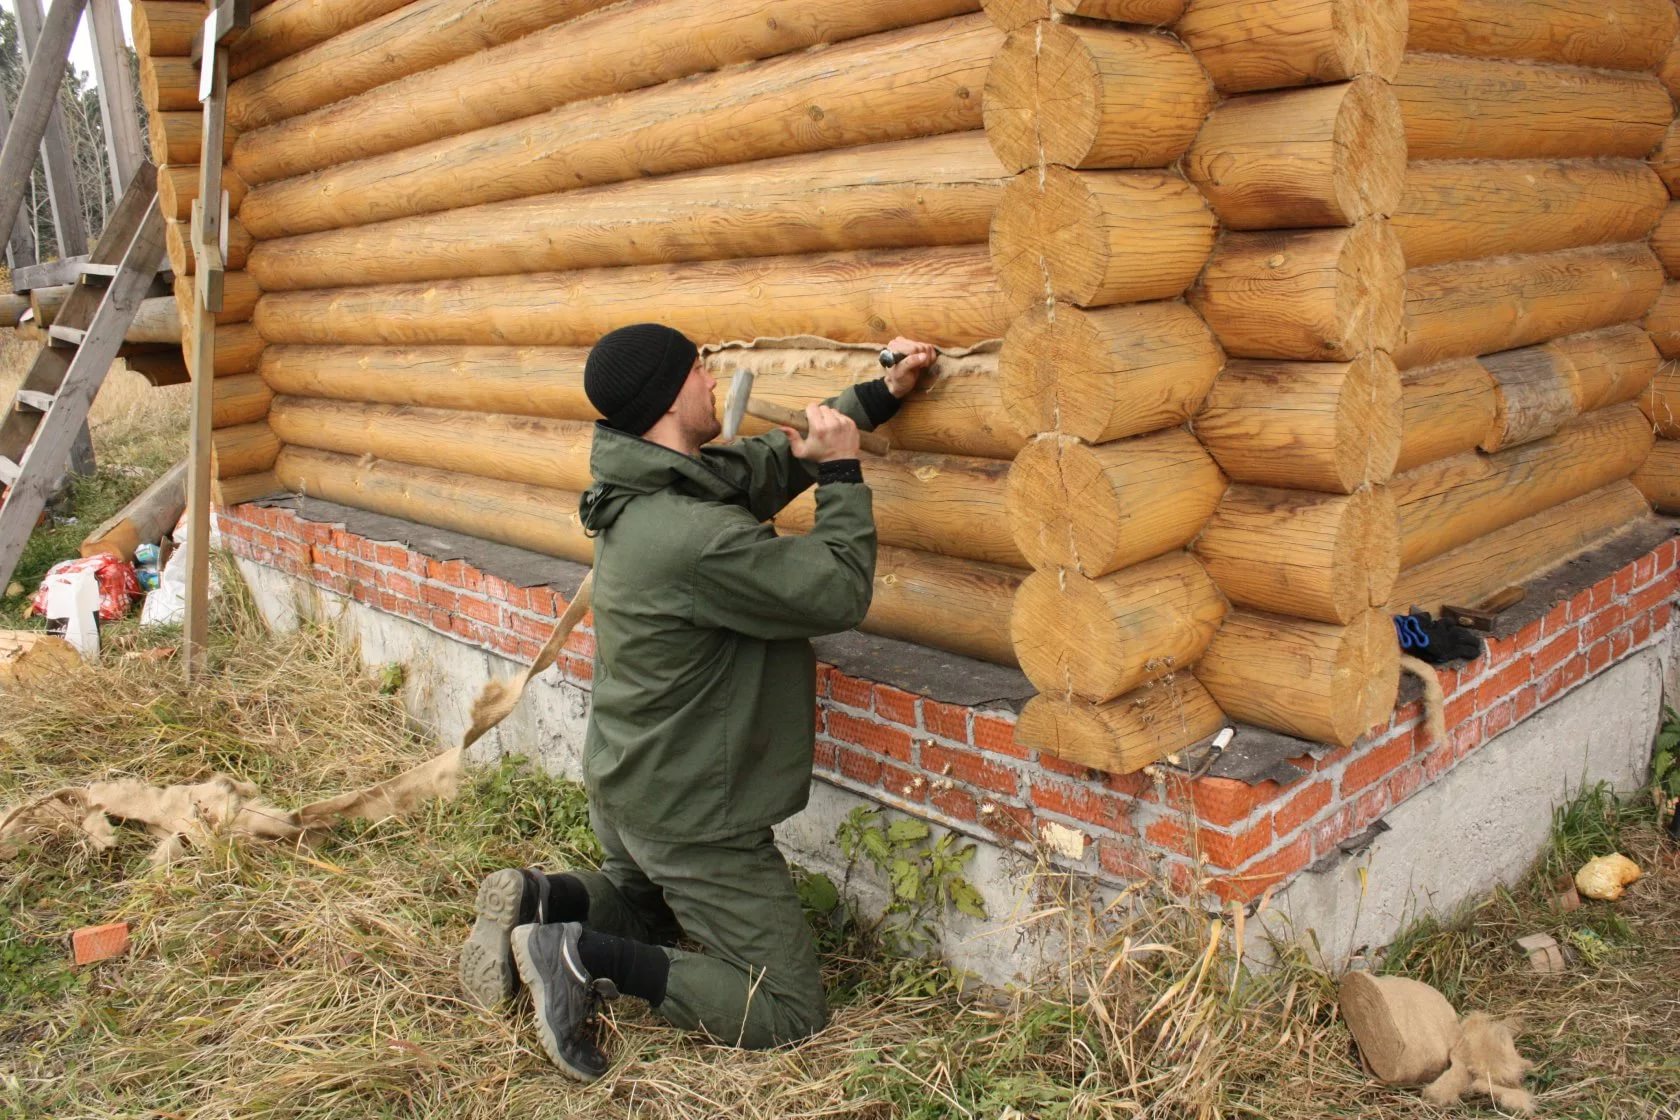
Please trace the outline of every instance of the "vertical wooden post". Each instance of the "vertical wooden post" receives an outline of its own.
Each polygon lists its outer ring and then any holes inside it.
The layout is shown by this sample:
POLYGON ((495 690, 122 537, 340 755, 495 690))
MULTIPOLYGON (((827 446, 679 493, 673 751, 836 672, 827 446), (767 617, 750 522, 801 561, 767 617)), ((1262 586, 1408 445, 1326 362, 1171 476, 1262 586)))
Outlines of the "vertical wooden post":
MULTIPOLYGON (((73 155, 58 102, 58 96, 68 59, 68 50, 84 0, 78 0, 63 46, 63 63, 57 66, 58 78, 50 88, 49 113, 41 142, 41 152, 45 166, 49 198, 53 214, 60 258, 87 255, 88 239, 76 179, 73 155)), ((39 0, 15 0, 25 64, 33 71, 33 60, 40 55, 51 70, 55 61, 46 51, 58 49, 56 36, 43 37, 46 29, 39 0)), ((59 4, 54 4, 54 17, 58 18, 59 4)))
MULTIPOLYGON (((33 231, 27 228, 25 223, 16 221, 14 212, 10 235, 5 247, 8 268, 14 272, 20 268, 37 263, 38 255, 35 250, 33 231)), ((10 133, 11 122, 10 113, 3 98, 0 98, 0 138, 10 133)), ((18 197, 20 208, 23 200, 21 193, 18 197)))
POLYGON ((108 152, 115 198, 120 198, 144 158, 141 140, 134 83, 128 67, 117 0, 89 0, 89 20, 95 51, 95 68, 104 134, 108 152))
POLYGON ((39 18, 38 0, 19 0, 20 38, 35 49, 25 48, 25 59, 33 56, 42 59, 41 66, 27 66, 25 78, 18 97, 15 120, 6 133, 4 145, 0 147, 0 235, 10 239, 25 194, 29 191, 35 158, 57 107, 56 99, 68 62, 68 52, 85 0, 56 0, 44 27, 39 18), (24 31, 24 11, 34 12, 36 36, 24 31))

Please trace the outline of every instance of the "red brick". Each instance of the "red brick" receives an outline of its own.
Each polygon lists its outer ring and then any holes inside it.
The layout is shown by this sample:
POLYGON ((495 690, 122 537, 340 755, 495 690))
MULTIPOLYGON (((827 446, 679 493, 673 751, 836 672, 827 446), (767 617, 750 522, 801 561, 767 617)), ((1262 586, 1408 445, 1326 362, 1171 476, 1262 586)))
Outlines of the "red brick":
POLYGON ((560 613, 556 604, 557 600, 555 594, 550 588, 539 586, 525 589, 527 600, 527 607, 531 612, 551 618, 556 617, 560 613))
POLYGON ((1538 706, 1538 687, 1531 685, 1519 691, 1513 698, 1514 709, 1513 713, 1516 723, 1524 720, 1534 712, 1538 706))
POLYGON ((1100 867, 1109 874, 1123 880, 1150 879, 1153 874, 1147 855, 1134 840, 1104 837, 1098 840, 1098 862, 1100 867))
POLYGON ((969 742, 968 720, 970 712, 967 707, 945 704, 924 698, 921 702, 922 725, 931 733, 940 737, 965 744, 969 742))
POLYGON ((1134 805, 1109 791, 1035 778, 1031 780, 1030 800, 1040 809, 1112 831, 1135 832, 1131 817, 1134 805))
POLYGON ((1483 681, 1477 690, 1477 707, 1485 711, 1516 690, 1531 679, 1531 665, 1527 659, 1521 659, 1510 663, 1483 681))
POLYGON ((931 742, 924 742, 921 747, 920 762, 923 769, 936 776, 948 776, 969 785, 997 793, 1014 795, 1018 790, 1017 774, 1013 770, 971 750, 955 748, 931 742))
POLYGON ((1201 856, 1212 866, 1228 870, 1235 870, 1262 853, 1272 845, 1273 831, 1269 820, 1262 820, 1233 833, 1226 833, 1203 828, 1196 831, 1196 841, 1201 856))
POLYGON ((1584 645, 1591 645, 1620 626, 1626 618, 1626 610, 1622 604, 1613 604, 1596 613, 1584 622, 1581 629, 1581 640, 1584 645))
POLYGON ((1653 552, 1640 557, 1633 566, 1633 582, 1635 587, 1642 587, 1654 578, 1657 570, 1657 554, 1653 552))
POLYGON ((384 586, 395 595, 407 600, 416 600, 420 598, 420 585, 407 575, 394 572, 386 572, 384 580, 384 586))
POLYGON ((510 585, 504 580, 494 575, 484 575, 482 591, 486 598, 494 602, 503 603, 507 601, 510 589, 510 585))
POLYGON ((1630 629, 1625 628, 1612 633, 1609 637, 1612 661, 1618 661, 1628 653, 1633 644, 1632 633, 1630 629))
POLYGON ((867 718, 860 718, 839 710, 829 710, 827 717, 828 732, 835 738, 902 762, 909 762, 913 759, 912 739, 908 731, 886 725, 867 718))
POLYGON ((1190 826, 1183 820, 1175 816, 1159 818, 1147 826, 1143 833, 1144 839, 1161 848, 1188 856, 1193 854, 1190 826))
POLYGON ((1385 813, 1390 805, 1387 783, 1383 783, 1361 795, 1353 805, 1353 820, 1354 832, 1362 830, 1385 813))
POLYGON ((1483 734, 1486 739, 1491 739, 1514 724, 1514 706, 1511 700, 1507 699, 1499 702, 1484 713, 1483 726, 1483 734))
POLYGON ((487 630, 482 624, 472 619, 457 614, 451 618, 450 628, 453 633, 476 644, 483 644, 487 635, 487 630))
POLYGON ((565 659, 566 673, 568 677, 581 682, 589 682, 593 680, 593 659, 586 657, 567 656, 565 659))
POLYGON ((1540 637, 1540 623, 1536 621, 1522 628, 1508 638, 1490 638, 1487 642, 1487 664, 1490 669, 1506 664, 1514 656, 1523 656, 1540 637))
POLYGON ((1450 768, 1454 760, 1453 750, 1450 742, 1437 745, 1422 756, 1421 765, 1427 781, 1434 781, 1450 768))
POLYGON ((1015 740, 1016 722, 977 712, 973 717, 972 726, 974 745, 984 750, 1020 759, 1027 759, 1031 752, 1026 746, 1015 740))
POLYGON ((377 547, 374 542, 365 538, 357 537, 356 555, 365 563, 372 565, 377 562, 377 547))
POLYGON ((1219 877, 1210 882, 1212 889, 1228 902, 1246 902, 1259 897, 1269 889, 1305 869, 1313 859, 1313 845, 1309 836, 1303 835, 1292 842, 1259 860, 1236 875, 1219 877))
POLYGON ((1320 758, 1314 759, 1310 756, 1305 756, 1291 760, 1295 765, 1321 773, 1331 770, 1353 754, 1353 747, 1336 747, 1320 758))
POLYGON ((375 563, 400 570, 406 570, 409 562, 409 554, 407 550, 395 545, 380 544, 375 546, 375 563))
POLYGON ((833 666, 819 662, 817 666, 816 679, 816 695, 820 698, 829 698, 831 691, 831 682, 839 672, 833 666))
MULTIPOLYGON (((1274 812, 1272 819, 1272 829, 1275 835, 1282 837, 1293 833, 1329 805, 1332 795, 1332 782, 1327 779, 1319 779, 1293 793, 1289 800, 1274 812)), ((1291 787, 1292 792, 1298 787, 1291 787)))
POLYGON ((126 953, 130 944, 130 930, 127 922, 118 922, 98 926, 84 927, 73 931, 71 938, 74 962, 78 965, 85 965, 108 959, 126 953))
POLYGON ((1190 784, 1190 800, 1197 817, 1204 823, 1222 827, 1235 824, 1248 818, 1260 807, 1271 804, 1279 798, 1281 788, 1276 782, 1268 781, 1252 785, 1233 779, 1206 777, 1190 784))
POLYGON ((978 819, 978 803, 974 795, 968 791, 956 788, 935 789, 928 800, 934 808, 948 817, 973 822, 978 819))
POLYGON ((1023 807, 1005 804, 989 800, 981 802, 978 820, 1003 840, 1032 843, 1036 838, 1032 811, 1023 807))
POLYGON ((899 798, 915 802, 922 802, 926 800, 928 783, 924 777, 911 771, 883 763, 880 782, 883 787, 899 798))
POLYGON ((1423 780, 1423 770, 1420 765, 1414 764, 1403 768, 1391 776, 1387 782, 1387 792, 1390 803, 1398 805, 1420 788, 1423 780))
POLYGON ((1579 621, 1591 614, 1594 609, 1592 605, 1592 592, 1590 588, 1579 592, 1569 600, 1570 617, 1572 621, 1579 621))
POLYGON ((504 611, 502 617, 502 625, 514 633, 523 637, 544 641, 552 634, 553 624, 550 620, 532 618, 514 611, 504 611))
POLYGON ((1043 770, 1064 776, 1088 780, 1095 771, 1083 764, 1062 759, 1039 750, 1036 764, 1043 770))
POLYGON ((1408 740, 1403 742, 1393 742, 1379 746, 1351 762, 1342 775, 1340 788, 1343 798, 1365 788, 1393 771, 1409 758, 1413 744, 1408 740))
POLYGON ((876 684, 873 689, 873 709, 878 716, 903 726, 913 728, 917 726, 916 707, 917 698, 914 694, 883 684, 876 684))
POLYGON ((299 538, 313 545, 322 545, 330 543, 332 531, 330 527, 324 524, 316 522, 302 522, 298 527, 298 534, 299 538))
POLYGON ((517 657, 519 648, 519 639, 509 631, 499 629, 489 631, 488 638, 490 646, 496 651, 508 657, 517 657))
POLYGON ((818 739, 814 748, 814 766, 817 771, 830 772, 835 769, 838 748, 832 741, 824 739, 818 739))
POLYGON ((1610 605, 1614 598, 1614 593, 1611 579, 1604 579, 1593 585, 1590 591, 1590 607, 1591 613, 1596 613, 1610 605))
POLYGON ((1533 677, 1538 680, 1566 661, 1578 649, 1579 635, 1574 629, 1557 636, 1534 652, 1531 660, 1533 677))
POLYGON ((840 774, 853 781, 872 786, 879 782, 883 764, 878 756, 843 747, 838 750, 838 769, 840 774))
POLYGON ((870 682, 857 679, 837 672, 829 681, 829 695, 835 702, 867 713, 872 708, 873 688, 870 682))
POLYGON ((1453 749, 1455 759, 1462 759, 1485 741, 1481 722, 1479 718, 1463 726, 1452 730, 1449 736, 1453 749))
POLYGON ((452 612, 456 610, 460 598, 455 592, 433 583, 428 583, 421 586, 421 597, 423 601, 433 606, 452 612))
POLYGON ((1652 632, 1652 620, 1650 614, 1642 614, 1635 620, 1630 628, 1632 639, 1634 645, 1642 645, 1650 639, 1652 632))
POLYGON ((1603 639, 1587 651, 1587 662, 1586 666, 1588 674, 1596 674, 1609 665, 1611 658, 1611 647, 1608 639, 1603 639))
POLYGON ((1542 620, 1542 637, 1549 637, 1571 627, 1572 625, 1568 600, 1551 607, 1542 620))
POLYGON ((566 640, 563 645, 564 649, 574 654, 591 658, 595 655, 597 648, 595 636, 592 630, 580 626, 566 640))
POLYGON ((1611 580, 1613 593, 1619 596, 1625 596, 1635 585, 1634 572, 1634 565, 1627 565, 1616 571, 1613 575, 1611 580))
POLYGON ((1582 653, 1573 657, 1558 670, 1563 688, 1571 687, 1585 679, 1588 668, 1586 655, 1582 653))
POLYGON ((1625 613, 1631 617, 1647 611, 1672 598, 1672 592, 1662 581, 1658 581, 1634 593, 1625 603, 1625 613))
MULTIPOLYGON (((1120 795, 1142 801, 1156 801, 1154 784, 1148 776, 1140 771, 1127 774, 1108 774, 1101 776, 1104 787, 1120 795)), ((1043 763, 1044 757, 1041 753, 1039 762, 1043 763)))
POLYGON ((1310 831, 1312 838, 1313 849, 1318 855, 1323 855, 1335 849, 1338 844, 1353 833, 1354 805, 1343 805, 1335 810, 1331 816, 1313 825, 1310 831))
POLYGON ((1656 563, 1659 570, 1664 571, 1673 568, 1676 562, 1677 553, 1680 553, 1680 546, 1675 539, 1669 539, 1659 546, 1655 551, 1656 563))
POLYGON ((457 607, 458 612, 492 627, 501 626, 501 609, 495 604, 471 595, 461 595, 457 607))

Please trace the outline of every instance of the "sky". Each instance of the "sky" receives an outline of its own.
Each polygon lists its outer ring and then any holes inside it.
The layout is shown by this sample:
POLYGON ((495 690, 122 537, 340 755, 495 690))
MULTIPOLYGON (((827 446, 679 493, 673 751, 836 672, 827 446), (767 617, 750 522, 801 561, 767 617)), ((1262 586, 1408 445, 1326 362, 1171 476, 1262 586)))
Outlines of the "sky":
MULTIPOLYGON (((71 49, 71 64, 84 75, 85 83, 90 86, 97 85, 95 73, 93 47, 88 16, 84 13, 71 49)), ((130 28, 131 12, 131 0, 117 0, 121 17, 120 21, 125 41, 132 45, 130 28)), ((17 11, 15 0, 0 0, 0 6, 15 16, 17 11)), ((50 9, 52 0, 39 0, 43 12, 50 9)))

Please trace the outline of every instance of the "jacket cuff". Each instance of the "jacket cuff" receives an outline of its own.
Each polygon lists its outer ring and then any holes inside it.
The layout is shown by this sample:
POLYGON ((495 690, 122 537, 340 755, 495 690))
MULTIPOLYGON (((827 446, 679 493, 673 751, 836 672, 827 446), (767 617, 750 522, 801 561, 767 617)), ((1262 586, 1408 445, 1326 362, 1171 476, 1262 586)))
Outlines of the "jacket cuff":
POLYGON ((859 402, 869 419, 871 428, 878 427, 892 419, 900 409, 901 401, 887 388, 884 378, 857 384, 854 388, 859 402))
POLYGON ((861 465, 859 459, 844 459, 821 462, 818 467, 818 486, 833 483, 861 483, 865 482, 861 469, 861 465))

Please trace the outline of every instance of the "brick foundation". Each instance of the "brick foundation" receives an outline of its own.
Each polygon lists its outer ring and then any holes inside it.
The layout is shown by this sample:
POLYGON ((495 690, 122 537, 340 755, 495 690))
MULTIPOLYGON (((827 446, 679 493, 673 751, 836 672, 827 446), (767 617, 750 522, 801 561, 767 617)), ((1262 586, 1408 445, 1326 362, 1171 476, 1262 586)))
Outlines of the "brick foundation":
MULTIPOLYGON (((1429 742, 1419 703, 1410 702, 1355 746, 1292 760, 1307 776, 1287 786, 1209 777, 1193 780, 1167 766, 1132 775, 1105 775, 1015 744, 1013 712, 962 708, 823 666, 819 672, 816 763, 819 780, 1009 847, 1027 845, 1051 831, 1061 865, 1116 883, 1154 873, 1188 891, 1199 881, 1225 899, 1251 899, 1328 855, 1492 738, 1628 655, 1657 641, 1668 625, 1680 577, 1680 549, 1671 539, 1561 602, 1508 638, 1491 640, 1481 660, 1439 674, 1446 702, 1447 742, 1429 742)), ((548 588, 516 586, 459 561, 441 561, 301 518, 288 510, 242 505, 219 512, 223 540, 234 554, 514 660, 532 660, 566 602, 548 588)), ((560 672, 573 684, 589 687, 594 634, 585 624, 569 639, 560 672)))

